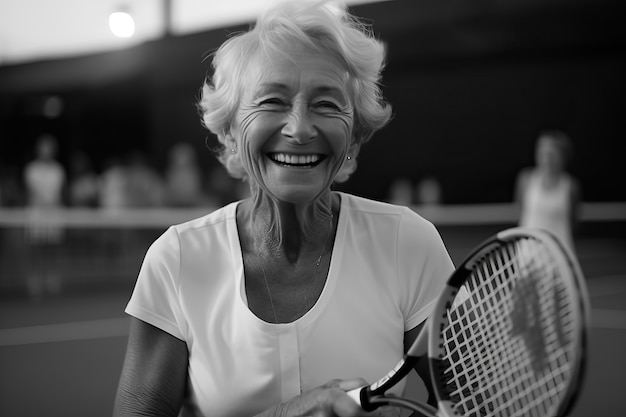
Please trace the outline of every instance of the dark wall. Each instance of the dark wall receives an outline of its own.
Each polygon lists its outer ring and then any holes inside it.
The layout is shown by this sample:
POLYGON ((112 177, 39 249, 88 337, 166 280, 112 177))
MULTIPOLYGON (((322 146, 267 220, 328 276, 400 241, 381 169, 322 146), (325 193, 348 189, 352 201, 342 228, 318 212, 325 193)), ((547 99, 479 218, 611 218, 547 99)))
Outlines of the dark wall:
MULTIPOLYGON (((384 74, 384 93, 394 108, 394 120, 361 149, 358 172, 341 189, 376 198, 386 198, 391 181, 402 176, 416 182, 426 175, 436 176, 443 185, 445 202, 458 203, 510 201, 516 171, 532 163, 534 139, 542 128, 561 128, 574 140, 575 158, 572 170, 580 179, 586 201, 626 201, 626 189, 620 182, 626 177, 624 108, 626 62, 624 53, 626 37, 615 0, 563 0, 491 2, 397 0, 354 7, 355 13, 370 20, 377 35, 388 44, 388 64, 384 74)), ((86 149, 100 165, 109 157, 133 149, 142 149, 162 166, 167 150, 175 141, 188 141, 202 151, 205 165, 217 164, 205 147, 216 142, 201 126, 195 105, 209 62, 206 55, 242 26, 179 37, 170 37, 125 50, 82 57, 0 67, 0 164, 19 165, 30 156, 33 141, 43 130, 55 133, 62 142, 62 157, 75 148, 86 149), (43 117, 41 110, 43 100, 52 94, 64 98, 64 111, 56 120, 43 117)))
POLYGON ((358 181, 359 192, 374 191, 381 194, 395 177, 402 176, 415 180, 432 174, 440 179, 448 202, 508 201, 512 198, 515 175, 523 167, 532 164, 534 152, 534 140, 543 128, 560 128, 569 133, 573 139, 575 152, 572 170, 583 184, 585 200, 594 201, 623 200, 626 196, 620 182, 626 175, 624 156, 624 107, 620 105, 626 91, 620 83, 626 67, 623 63, 610 57, 591 61, 575 59, 563 61, 531 62, 491 65, 478 65, 453 70, 425 71, 409 74, 388 74, 386 92, 395 109, 395 118, 389 126, 377 134, 373 141, 364 147, 360 162, 363 167, 376 166, 376 170, 367 171, 359 170, 354 179, 358 181))

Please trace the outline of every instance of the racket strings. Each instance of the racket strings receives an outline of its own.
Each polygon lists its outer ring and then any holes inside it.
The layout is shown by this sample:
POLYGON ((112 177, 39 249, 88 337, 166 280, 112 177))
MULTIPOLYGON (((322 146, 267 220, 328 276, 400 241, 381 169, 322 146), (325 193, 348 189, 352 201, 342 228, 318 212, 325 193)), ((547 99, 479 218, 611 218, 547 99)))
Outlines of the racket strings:
POLYGON ((559 285, 558 269, 551 261, 548 251, 534 241, 523 240, 503 247, 487 255, 465 283, 464 296, 447 314, 448 324, 442 333, 446 352, 443 372, 447 381, 449 395, 456 404, 456 408, 462 415, 532 415, 543 416, 552 411, 553 405, 559 402, 558 394, 567 382, 569 369, 567 342, 573 338, 576 327, 566 307, 570 301, 566 289, 559 285))
MULTIPOLYGON (((454 379, 457 381, 458 391, 450 394, 459 396, 459 403, 463 397, 469 402, 475 403, 469 407, 484 405, 485 399, 494 395, 489 395, 489 391, 493 389, 493 381, 497 381, 498 375, 502 375, 504 370, 495 365, 502 362, 497 356, 501 354, 502 347, 491 346, 483 342, 487 339, 472 337, 479 330, 477 319, 481 317, 486 321, 491 323, 492 331, 504 327, 500 322, 504 316, 495 314, 494 305, 502 299, 501 295, 492 288, 484 288, 493 285, 489 281, 485 285, 469 288, 473 298, 471 308, 466 311, 462 305, 450 315, 449 320, 455 332, 447 333, 449 349, 453 357, 452 363, 457 362, 459 357, 464 357, 463 363, 457 363, 452 371, 455 375, 454 379), (488 371, 478 379, 477 372, 480 368, 488 371)), ((485 263, 480 266, 480 274, 492 277, 498 281, 503 277, 508 276, 511 268, 510 262, 500 262, 496 263, 485 263)), ((496 285, 502 285, 501 281, 496 285)))
MULTIPOLYGON (((506 384, 504 385, 514 387, 516 386, 510 382, 511 377, 518 380, 524 375, 520 375, 519 371, 514 367, 509 367, 510 373, 509 371, 507 375, 506 369, 499 381, 498 379, 493 380, 491 386, 488 386, 487 389, 489 391, 492 387, 496 387, 502 383, 503 380, 506 384)), ((508 395, 506 391, 502 394, 502 398, 507 399, 507 397, 511 398, 515 398, 515 396, 528 395, 528 393, 523 391, 527 391, 526 385, 528 385, 526 381, 522 378, 520 385, 521 388, 516 389, 512 396, 508 395), (522 394, 519 394, 521 390, 522 394)), ((512 404, 508 404, 500 402, 493 408, 500 409, 513 406, 512 404)), ((489 375, 492 376, 498 374, 496 370, 489 375)), ((532 292, 530 294, 526 291, 525 296, 533 295, 532 292)), ((490 355, 489 358, 493 363, 493 355, 490 355)), ((489 392, 486 394, 493 396, 493 393, 489 392)), ((506 317, 506 315, 502 315, 499 317, 506 317)), ((488 364, 486 366, 492 366, 494 365, 488 364)), ((537 325, 534 322, 533 325, 537 325)), ((495 349, 498 349, 497 345, 495 349)), ((515 357, 514 360, 518 360, 515 357)), ((534 370, 537 370, 536 366, 534 370)), ((490 270, 490 275, 492 272, 490 270)), ((542 343, 540 341, 540 346, 542 343)))

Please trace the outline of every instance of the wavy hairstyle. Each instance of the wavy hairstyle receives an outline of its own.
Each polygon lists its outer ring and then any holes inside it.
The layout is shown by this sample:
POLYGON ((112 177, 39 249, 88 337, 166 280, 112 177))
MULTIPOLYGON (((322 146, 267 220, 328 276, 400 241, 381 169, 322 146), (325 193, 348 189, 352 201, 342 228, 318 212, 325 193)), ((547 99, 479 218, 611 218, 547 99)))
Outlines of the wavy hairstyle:
MULTIPOLYGON (((256 23, 249 31, 237 34, 227 40, 213 55, 212 65, 213 75, 205 80, 198 105, 204 126, 218 137, 221 146, 216 150, 218 158, 233 177, 246 179, 247 175, 243 169, 238 155, 230 153, 226 147, 226 140, 242 94, 244 76, 252 58, 261 54, 280 53, 285 42, 299 43, 319 51, 331 52, 344 63, 349 74, 349 91, 355 111, 353 139, 359 146, 368 140, 391 119, 391 106, 383 99, 380 87, 381 73, 385 64, 385 45, 375 38, 369 27, 348 12, 344 4, 330 0, 303 1, 289 1, 276 6, 260 16, 256 23)), ((353 157, 338 176, 337 181, 343 181, 357 168, 353 157)))

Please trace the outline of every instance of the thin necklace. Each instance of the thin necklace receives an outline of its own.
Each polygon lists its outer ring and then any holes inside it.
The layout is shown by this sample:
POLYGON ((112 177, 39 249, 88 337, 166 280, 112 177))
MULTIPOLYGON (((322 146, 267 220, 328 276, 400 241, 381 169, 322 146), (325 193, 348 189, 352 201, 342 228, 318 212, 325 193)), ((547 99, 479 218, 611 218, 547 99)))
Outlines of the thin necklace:
MULTIPOLYGON (((311 282, 315 282, 315 279, 320 265, 333 228, 334 213, 331 213, 330 224, 329 230, 319 256, 318 257, 315 264, 315 268, 313 274, 313 278, 311 282)), ((260 259, 260 264, 265 285, 269 298, 270 304, 274 318, 274 323, 279 323, 279 322, 274 304, 266 274, 262 257, 260 259)), ((307 295, 309 291, 307 286, 304 295, 304 303, 305 301, 304 311, 307 311, 308 307, 308 299, 307 295)))

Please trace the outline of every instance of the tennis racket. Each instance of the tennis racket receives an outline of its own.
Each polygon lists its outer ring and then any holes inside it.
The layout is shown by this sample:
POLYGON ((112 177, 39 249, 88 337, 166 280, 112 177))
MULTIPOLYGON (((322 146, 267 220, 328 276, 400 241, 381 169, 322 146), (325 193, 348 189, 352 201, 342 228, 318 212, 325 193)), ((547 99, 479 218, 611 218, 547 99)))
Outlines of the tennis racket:
POLYGON ((589 300, 582 272, 574 256, 551 235, 546 232, 521 228, 512 228, 499 233, 479 245, 451 276, 426 325, 403 359, 384 377, 373 384, 347 393, 368 412, 384 405, 393 405, 418 411, 427 416, 565 416, 573 405, 583 378, 589 320, 589 300), (406 376, 415 365, 417 358, 427 354, 433 387, 437 398, 437 408, 401 397, 385 396, 386 391, 406 376))

